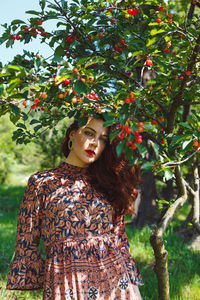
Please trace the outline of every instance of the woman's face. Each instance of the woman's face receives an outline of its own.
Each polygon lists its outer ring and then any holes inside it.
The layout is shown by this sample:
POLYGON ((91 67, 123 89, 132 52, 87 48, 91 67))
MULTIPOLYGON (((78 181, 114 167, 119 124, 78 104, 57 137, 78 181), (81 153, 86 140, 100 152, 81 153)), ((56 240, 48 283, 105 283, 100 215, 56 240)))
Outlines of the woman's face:
POLYGON ((96 119, 90 116, 86 125, 80 128, 75 131, 71 131, 69 136, 72 143, 72 148, 68 156, 66 161, 70 164, 75 165, 81 167, 87 167, 99 158, 105 147, 108 140, 108 128, 103 126, 104 121, 100 119, 96 119))

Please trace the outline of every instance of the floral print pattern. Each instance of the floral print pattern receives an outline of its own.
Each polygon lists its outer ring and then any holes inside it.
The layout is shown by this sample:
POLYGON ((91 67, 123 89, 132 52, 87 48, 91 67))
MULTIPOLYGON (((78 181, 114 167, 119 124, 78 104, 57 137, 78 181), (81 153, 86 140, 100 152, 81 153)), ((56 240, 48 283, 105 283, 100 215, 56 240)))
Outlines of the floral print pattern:
POLYGON ((30 177, 20 208, 18 219, 15 255, 8 276, 7 289, 14 289, 26 290, 43 288, 43 299, 62 300, 68 299, 79 300, 99 299, 104 300, 122 299, 127 300, 137 300, 141 298, 137 285, 144 285, 134 260, 131 256, 129 245, 124 223, 124 214, 114 218, 113 209, 107 200, 91 186, 86 177, 87 169, 77 167, 64 163, 53 169, 38 172, 30 177), (46 261, 42 259, 38 250, 39 239, 42 238, 46 252, 46 261))

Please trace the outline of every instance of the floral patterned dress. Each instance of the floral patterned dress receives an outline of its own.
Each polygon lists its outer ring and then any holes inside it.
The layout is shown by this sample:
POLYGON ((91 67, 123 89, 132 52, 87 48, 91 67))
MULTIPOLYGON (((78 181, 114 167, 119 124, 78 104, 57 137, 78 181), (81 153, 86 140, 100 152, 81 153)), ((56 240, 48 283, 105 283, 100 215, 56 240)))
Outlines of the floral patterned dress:
POLYGON ((18 220, 15 256, 10 268, 7 285, 7 289, 20 290, 43 289, 43 299, 68 300, 87 300, 91 299, 112 300, 135 300, 142 299, 137 286, 143 284, 141 277, 137 269, 135 261, 130 254, 130 250, 124 223, 124 214, 113 219, 113 208, 100 193, 97 193, 87 180, 85 175, 86 169, 73 166, 64 162, 59 166, 53 169, 38 172, 30 177, 20 208, 18 220), (41 236, 46 252, 46 260, 44 261, 37 250, 41 236))

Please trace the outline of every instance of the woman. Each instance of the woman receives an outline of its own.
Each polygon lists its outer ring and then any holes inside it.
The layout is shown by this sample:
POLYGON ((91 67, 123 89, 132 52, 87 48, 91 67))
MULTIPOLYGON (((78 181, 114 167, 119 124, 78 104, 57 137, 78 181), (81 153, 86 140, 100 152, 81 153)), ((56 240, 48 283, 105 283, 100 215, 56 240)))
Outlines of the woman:
POLYGON ((129 167, 123 158, 117 159, 114 150, 114 145, 109 145, 108 138, 111 128, 103 127, 104 119, 100 118, 89 117, 86 125, 78 128, 78 123, 74 122, 68 129, 62 145, 63 152, 66 157, 66 161, 56 168, 39 172, 31 176, 20 208, 17 233, 15 257, 9 272, 8 278, 7 289, 14 289, 27 290, 44 288, 43 299, 53 299, 60 300, 69 299, 84 300, 88 299, 121 300, 135 300, 142 299, 137 286, 143 284, 141 277, 137 270, 135 262, 131 257, 129 246, 124 224, 124 213, 130 206, 130 200, 136 197, 135 185, 140 181, 139 166, 129 167), (37 248, 40 240, 41 235, 46 252, 46 262, 41 257, 37 248))

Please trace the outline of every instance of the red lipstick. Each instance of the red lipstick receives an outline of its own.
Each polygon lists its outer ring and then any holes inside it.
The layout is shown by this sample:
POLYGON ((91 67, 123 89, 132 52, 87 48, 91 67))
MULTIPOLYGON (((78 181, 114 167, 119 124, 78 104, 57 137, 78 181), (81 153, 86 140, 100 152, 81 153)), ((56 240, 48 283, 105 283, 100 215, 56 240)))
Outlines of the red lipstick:
POLYGON ((94 151, 89 149, 90 150, 86 150, 86 151, 89 155, 94 156, 95 154, 95 152, 94 151))

